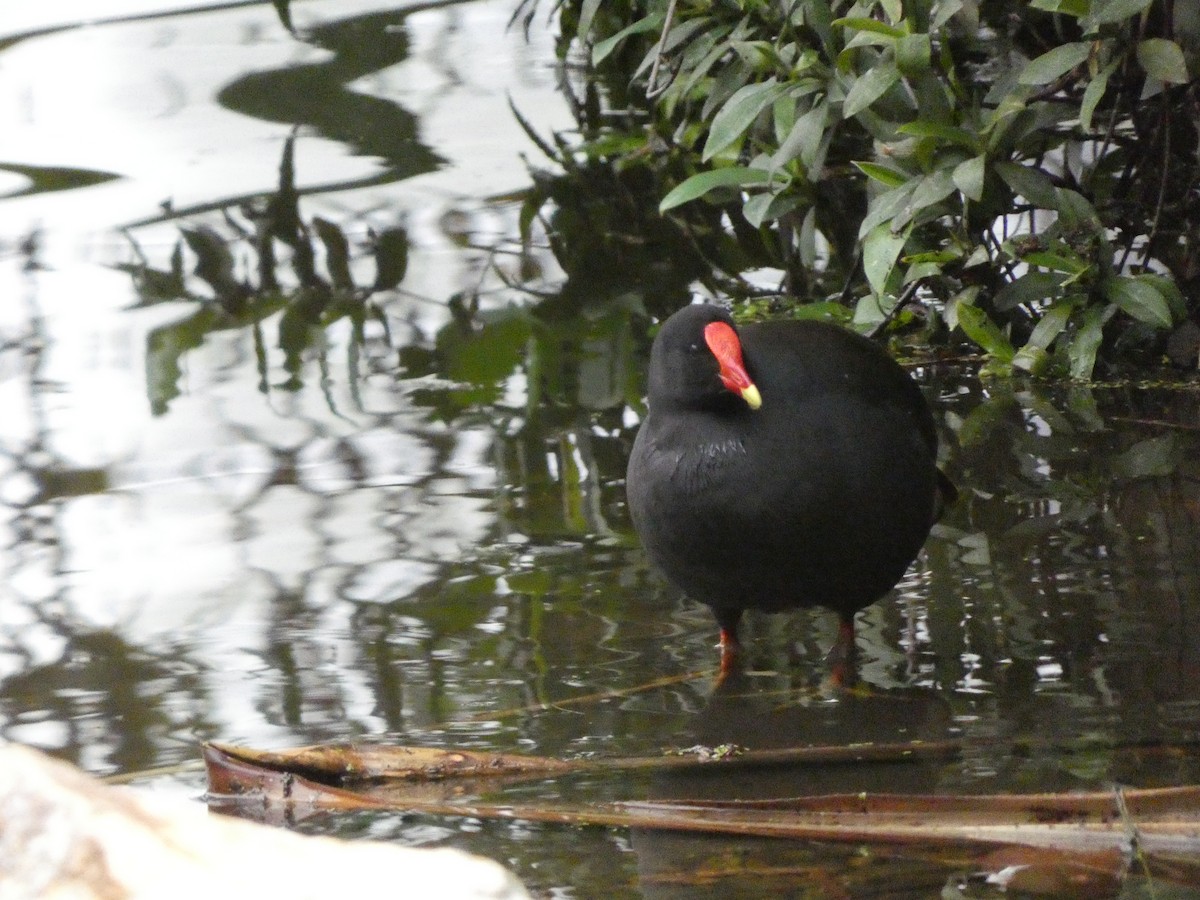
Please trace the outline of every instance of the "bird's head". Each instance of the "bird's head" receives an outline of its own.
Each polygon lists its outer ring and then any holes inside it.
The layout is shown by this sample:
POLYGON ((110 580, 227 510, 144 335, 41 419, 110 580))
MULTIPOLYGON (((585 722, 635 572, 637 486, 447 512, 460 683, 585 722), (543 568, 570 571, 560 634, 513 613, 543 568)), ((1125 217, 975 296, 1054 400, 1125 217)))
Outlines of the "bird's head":
POLYGON ((664 403, 690 407, 728 406, 731 392, 754 411, 762 406, 762 397, 745 364, 740 336, 728 313, 718 306, 698 304, 684 307, 665 321, 654 341, 651 358, 649 387, 651 404, 664 403))

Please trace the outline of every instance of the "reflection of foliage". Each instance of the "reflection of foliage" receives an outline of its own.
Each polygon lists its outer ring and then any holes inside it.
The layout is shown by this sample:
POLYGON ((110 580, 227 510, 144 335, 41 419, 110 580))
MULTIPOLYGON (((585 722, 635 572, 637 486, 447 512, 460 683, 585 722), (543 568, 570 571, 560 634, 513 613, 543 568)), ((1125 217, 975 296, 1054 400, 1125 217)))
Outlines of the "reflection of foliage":
POLYGON ((283 122, 350 147, 355 155, 379 159, 385 168, 373 181, 389 182, 435 169, 441 161, 418 137, 416 116, 395 102, 352 87, 355 80, 381 73, 406 59, 410 50, 405 20, 413 10, 405 8, 339 18, 297 31, 292 26, 287 3, 275 3, 282 21, 296 39, 327 52, 328 57, 312 63, 288 64, 278 68, 248 73, 226 85, 217 96, 221 104, 232 110, 265 121, 283 122))
MULTIPOLYGON (((963 635, 985 670, 1006 656, 1016 668, 1034 666, 1048 645, 1070 646, 1081 656, 1105 654, 1104 642, 1131 623, 1162 629, 1161 640, 1191 648, 1200 645, 1187 609, 1196 602, 1194 560, 1197 542, 1195 436, 1190 430, 1197 404, 1195 388, 1180 384, 1175 391, 1074 388, 1052 392, 993 385, 985 402, 963 395, 942 404, 956 441, 955 466, 966 497, 939 528, 940 539, 929 546, 941 576, 934 588, 950 606, 943 639, 962 629, 959 601, 948 592, 969 583, 975 614, 963 635), (1174 614, 1183 617, 1175 626, 1164 625, 1174 614)), ((1187 665, 1200 663, 1189 648, 1187 665)), ((956 656, 943 646, 948 661, 956 656)))
POLYGON ((273 4, 280 19, 281 24, 291 33, 295 31, 290 12, 290 0, 273 0, 273 4))
POLYGON ((7 171, 28 180, 29 184, 1 196, 5 198, 11 198, 55 191, 75 189, 103 183, 121 177, 113 173, 93 170, 60 167, 23 165, 7 162, 0 165, 0 171, 7 171))
POLYGON ((655 186, 645 168, 616 169, 598 158, 576 161, 558 135, 552 147, 517 113, 518 120, 544 153, 563 165, 563 173, 533 172, 534 184, 524 198, 521 217, 521 238, 528 247, 535 221, 545 232, 551 251, 567 276, 563 296, 585 305, 607 292, 634 290, 653 304, 655 312, 668 313, 688 301, 688 283, 697 278, 709 278, 711 260, 735 249, 725 239, 714 217, 706 232, 684 230, 656 213, 655 186))
POLYGON ((964 497, 938 526, 926 549, 930 571, 927 602, 928 654, 917 681, 950 689, 959 714, 981 717, 977 736, 1017 735, 1031 739, 1027 754, 984 744, 976 749, 985 768, 1016 788, 1041 790, 1134 774, 1137 754, 1113 753, 1110 741, 1194 740, 1197 674, 1200 670, 1200 592, 1195 560, 1200 549, 1200 498, 1194 425, 1200 393, 1187 383, 1156 390, 1141 386, 1047 388, 1039 384, 991 382, 985 396, 976 378, 942 383, 940 409, 954 448, 953 470, 964 497), (1170 702, 1179 702, 1184 713, 1168 713, 1170 702))
POLYGON ((955 462, 962 483, 970 486, 969 500, 959 506, 970 520, 973 536, 961 546, 982 551, 972 557, 981 561, 993 559, 997 550, 1024 564, 1031 547, 1039 547, 1038 556, 1045 560, 1048 547, 1056 547, 1056 552, 1085 553, 1086 535, 1121 535, 1123 530, 1141 526, 1119 517, 1120 497, 1134 486, 1154 479, 1186 477, 1187 433, 1152 415, 1137 416, 1139 409, 1169 398, 1177 411, 1195 407, 1194 390, 1182 384, 1176 392, 1140 390, 1131 398, 1118 387, 1102 390, 1079 386, 1058 392, 994 383, 984 403, 972 398, 960 414, 957 402, 943 401, 943 411, 954 432, 955 462), (1110 424, 1117 417, 1128 423, 1117 429, 1110 424))
POLYGON ((196 666, 176 647, 166 646, 152 650, 130 644, 118 632, 93 630, 38 612, 42 625, 51 629, 61 641, 57 655, 50 658, 35 657, 24 671, 5 677, 0 686, 0 735, 17 724, 36 710, 36 720, 61 722, 65 730, 56 751, 84 765, 101 746, 105 749, 106 764, 121 772, 137 771, 157 762, 163 733, 187 735, 188 741, 201 734, 214 735, 219 731, 208 718, 207 689, 196 666), (170 682, 170 692, 161 688, 170 682), (158 690, 145 689, 153 683, 158 690))
POLYGON ((1196 180, 1193 61, 1186 55, 1200 39, 1200 21, 1173 2, 963 2, 959 0, 804 0, 795 4, 571 1, 558 6, 564 35, 559 51, 568 66, 583 61, 584 98, 577 103, 580 140, 550 148, 564 168, 605 166, 644 185, 683 231, 710 246, 721 232, 727 252, 705 254, 709 262, 732 273, 764 265, 784 272, 790 293, 843 301, 856 295, 855 322, 864 329, 887 323, 914 293, 925 301, 932 325, 942 320, 988 352, 997 367, 1089 377, 1103 346, 1117 353, 1150 343, 1190 312, 1180 289, 1196 278, 1199 211, 1190 188, 1196 180))
POLYGON ((438 332, 432 346, 402 347, 399 357, 408 377, 432 376, 452 383, 450 390, 435 383, 412 394, 414 402, 430 408, 433 416, 461 428, 478 419, 496 432, 492 455, 503 486, 498 509, 504 529, 515 529, 538 542, 610 535, 614 528, 612 506, 620 503, 620 477, 629 448, 625 410, 639 406, 642 389, 639 360, 644 347, 641 304, 631 298, 597 305, 581 314, 573 305, 556 296, 531 308, 507 307, 486 311, 458 296, 451 300, 452 320, 438 332))
POLYGON ((376 275, 368 286, 358 286, 353 278, 350 240, 335 223, 316 217, 307 223, 302 217, 295 183, 293 138, 284 145, 278 191, 261 202, 245 204, 241 211, 252 224, 252 230, 238 224, 228 209, 224 218, 232 237, 208 225, 183 226, 168 269, 155 269, 143 258, 125 267, 134 278, 143 306, 174 300, 198 300, 201 308, 182 321, 153 330, 149 338, 147 369, 151 409, 160 415, 178 392, 181 356, 199 346, 209 332, 249 327, 253 329, 262 391, 270 389, 262 327, 269 317, 279 312, 278 341, 284 353, 285 379, 280 386, 290 391, 300 388, 304 352, 314 350, 324 371, 324 334, 331 325, 346 318, 352 327, 348 364, 352 387, 356 382, 357 356, 368 318, 376 319, 387 332, 387 323, 379 306, 370 299, 375 292, 393 289, 406 275, 408 241, 403 227, 370 235, 376 275), (208 290, 194 290, 184 270, 185 248, 195 260, 194 275, 208 290), (235 247, 246 247, 255 264, 253 273, 239 271, 235 247), (286 248, 288 275, 281 277, 280 247, 286 248), (318 256, 324 259, 324 272, 318 271, 318 256))
POLYGON ((503 396, 507 379, 518 372, 526 379, 521 408, 513 411, 523 416, 541 416, 553 409, 611 410, 640 402, 632 316, 642 311, 639 302, 612 302, 581 316, 560 302, 548 301, 529 309, 512 306, 493 310, 482 310, 457 298, 451 299, 452 320, 437 335, 434 348, 405 347, 400 355, 410 375, 436 374, 461 386, 445 397, 440 412, 449 420, 464 409, 486 404, 504 410, 508 405, 503 396))

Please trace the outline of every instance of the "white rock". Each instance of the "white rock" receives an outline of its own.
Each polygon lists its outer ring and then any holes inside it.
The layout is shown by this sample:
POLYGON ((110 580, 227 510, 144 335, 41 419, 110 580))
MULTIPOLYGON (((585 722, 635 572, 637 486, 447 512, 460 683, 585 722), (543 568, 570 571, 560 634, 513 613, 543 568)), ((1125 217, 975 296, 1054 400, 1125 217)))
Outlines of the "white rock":
POLYGON ((454 849, 414 849, 378 842, 313 837, 205 812, 204 807, 105 784, 71 766, 23 746, 0 746, 0 900, 146 900, 164 898, 327 900, 343 895, 478 900, 528 900, 529 895, 514 875, 495 862, 454 849))

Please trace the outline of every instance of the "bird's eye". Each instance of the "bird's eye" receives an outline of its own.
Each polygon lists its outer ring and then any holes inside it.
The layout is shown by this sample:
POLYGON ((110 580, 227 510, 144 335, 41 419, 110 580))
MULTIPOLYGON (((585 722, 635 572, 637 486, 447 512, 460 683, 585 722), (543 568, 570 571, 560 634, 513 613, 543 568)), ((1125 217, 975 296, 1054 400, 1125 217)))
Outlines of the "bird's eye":
POLYGON ((700 344, 693 342, 688 345, 687 350, 690 353, 697 353, 700 349, 700 344))

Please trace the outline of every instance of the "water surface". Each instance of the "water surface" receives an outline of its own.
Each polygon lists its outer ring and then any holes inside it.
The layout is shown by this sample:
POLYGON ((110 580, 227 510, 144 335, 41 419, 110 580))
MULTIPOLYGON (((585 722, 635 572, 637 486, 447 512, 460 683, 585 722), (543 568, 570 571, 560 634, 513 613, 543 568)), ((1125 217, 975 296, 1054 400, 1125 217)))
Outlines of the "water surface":
MULTIPOLYGON (((537 154, 510 111, 510 100, 543 135, 569 126, 543 12, 528 37, 505 29, 513 4, 300 3, 289 35, 269 3, 198 10, 109 2, 88 27, 26 9, 0 48, 0 411, 0 733, 110 776, 194 761, 205 738, 273 747, 356 739, 571 756, 653 754, 694 745, 764 747, 888 740, 962 740, 960 756, 910 766, 779 768, 721 779, 587 777, 524 787, 511 796, 549 802, 672 796, 772 796, 829 791, 996 792, 1196 783, 1200 724, 1200 397, 1195 384, 1069 386, 985 382, 953 365, 917 369, 946 441, 945 464, 963 492, 895 593, 859 616, 863 690, 847 697, 824 684, 836 620, 820 610, 746 620, 749 674, 714 690, 715 628, 708 611, 677 595, 649 571, 624 510, 623 468, 641 414, 648 317, 680 302, 693 277, 664 263, 655 273, 562 272, 544 243, 521 248, 519 198, 537 154), (353 307, 304 308, 303 269, 288 246, 266 267, 252 237, 269 209, 291 211, 312 236, 323 219, 348 239, 347 278, 369 287, 389 265, 404 276, 353 307), (217 245, 230 247, 228 278, 253 288, 241 309, 221 305, 219 273, 192 274, 217 245)), ((931 896, 964 881, 961 864, 915 853, 394 815, 308 819, 305 829, 475 850, 506 862, 542 896, 931 896)), ((196 771, 142 782, 195 798, 204 787, 196 771)), ((319 280, 336 282, 337 247, 313 236, 319 280)))

